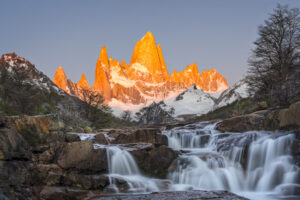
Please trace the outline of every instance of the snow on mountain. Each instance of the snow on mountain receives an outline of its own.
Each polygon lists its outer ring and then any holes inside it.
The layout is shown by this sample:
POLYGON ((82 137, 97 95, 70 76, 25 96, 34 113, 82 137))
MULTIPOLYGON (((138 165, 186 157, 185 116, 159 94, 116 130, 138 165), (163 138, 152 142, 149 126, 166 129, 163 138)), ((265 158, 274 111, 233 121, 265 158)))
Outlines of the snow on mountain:
MULTIPOLYGON (((194 85, 183 92, 177 96, 160 102, 155 105, 159 106, 173 117, 180 119, 180 116, 185 115, 200 115, 205 114, 216 109, 227 105, 235 101, 240 99, 249 97, 248 88, 247 83, 243 79, 235 84, 234 84, 232 88, 228 89, 221 93, 208 93, 200 90, 194 85)), ((136 109, 133 113, 138 113, 136 109)), ((152 115, 156 113, 152 112, 152 115)), ((151 116, 154 118, 155 116, 151 116)), ((147 107, 150 108, 150 106, 147 107)))
POLYGON ((196 86, 192 86, 186 90, 176 97, 164 101, 165 105, 167 106, 163 109, 169 109, 174 108, 174 112, 173 116, 176 117, 181 115, 190 114, 195 114, 199 115, 204 114, 210 111, 213 107, 215 103, 213 98, 209 94, 197 89, 196 86))
POLYGON ((111 104, 116 104, 112 101, 124 102, 122 103, 134 106, 137 105, 148 106, 152 103, 171 98, 178 95, 194 84, 197 88, 209 93, 221 92, 229 87, 225 78, 214 69, 208 70, 203 70, 201 74, 196 63, 189 65, 181 72, 174 71, 170 76, 164 60, 161 45, 156 45, 154 37, 152 33, 148 32, 143 38, 136 43, 129 66, 124 61, 120 62, 108 56, 106 47, 104 46, 100 49, 100 54, 96 63, 95 76, 95 80, 94 84, 89 84, 84 75, 80 82, 76 83, 67 78, 61 66, 57 70, 54 77, 54 83, 60 88, 69 94, 81 98, 81 87, 95 91, 101 94, 104 98, 106 103, 111 104))
MULTIPOLYGON (((55 85, 53 83, 48 77, 38 70, 37 70, 33 64, 32 64, 27 60, 26 59, 19 56, 15 53, 6 53, 8 54, 3 54, 0 59, 0 64, 2 63, 3 70, 7 72, 8 72, 8 77, 15 80, 16 81, 23 85, 31 85, 31 87, 35 87, 48 92, 55 92, 61 95, 65 95, 65 93, 59 88, 55 85)), ((1 67, 0 70, 2 71, 1 67)))
POLYGON ((244 79, 242 80, 241 80, 235 84, 230 88, 222 92, 222 93, 217 100, 214 109, 222 107, 232 103, 235 101, 240 99, 249 97, 250 95, 248 91, 248 85, 245 81, 244 79))

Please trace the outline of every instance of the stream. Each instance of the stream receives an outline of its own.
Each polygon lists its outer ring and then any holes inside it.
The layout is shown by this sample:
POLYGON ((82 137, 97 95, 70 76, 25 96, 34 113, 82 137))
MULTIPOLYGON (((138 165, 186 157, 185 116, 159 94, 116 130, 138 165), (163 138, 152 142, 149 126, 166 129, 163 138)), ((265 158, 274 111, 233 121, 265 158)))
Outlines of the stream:
MULTIPOLYGON (((158 179, 145 176, 140 171, 133 157, 128 150, 117 145, 104 145, 94 144, 95 148, 106 148, 108 163, 110 185, 107 189, 107 192, 116 193, 123 193, 124 191, 134 193, 142 193, 164 191, 207 190, 226 190, 250 199, 299 199, 300 196, 293 195, 300 190, 300 168, 294 164, 293 158, 291 155, 291 146, 295 136, 292 132, 272 131, 252 131, 241 133, 221 133, 215 129, 215 124, 198 123, 184 126, 162 131, 168 138, 168 145, 175 150, 181 151, 178 159, 169 166, 167 179, 158 179)), ((82 135, 81 140, 91 139, 92 135, 82 135)))

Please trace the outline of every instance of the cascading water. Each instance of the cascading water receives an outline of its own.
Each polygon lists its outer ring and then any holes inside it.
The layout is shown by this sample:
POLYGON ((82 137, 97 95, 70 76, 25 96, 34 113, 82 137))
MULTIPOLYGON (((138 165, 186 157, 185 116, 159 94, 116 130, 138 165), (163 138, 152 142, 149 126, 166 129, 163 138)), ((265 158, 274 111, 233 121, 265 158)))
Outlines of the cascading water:
POLYGON ((138 167, 132 155, 128 151, 124 150, 117 146, 108 146, 104 148, 106 148, 107 154, 109 174, 110 187, 113 191, 118 193, 123 192, 120 188, 127 191, 132 192, 140 192, 159 191, 157 184, 158 180, 149 178, 141 175, 138 167), (123 183, 126 185, 119 186, 123 183))
POLYGON ((140 174, 138 167, 131 154, 124 150, 122 150, 119 148, 115 146, 112 146, 107 148, 108 167, 109 171, 110 174, 129 175, 133 175, 140 174))
MULTIPOLYGON (((178 158, 176 170, 169 172, 169 177, 175 184, 175 188, 184 190, 186 188, 191 187, 195 189, 216 190, 228 190, 237 193, 243 194, 251 198, 256 193, 267 193, 277 195, 292 193, 295 188, 299 189, 300 173, 299 167, 293 164, 293 160, 290 154, 290 147, 294 138, 293 134, 288 133, 272 132, 254 131, 243 133, 221 133, 215 130, 213 125, 203 126, 201 123, 192 127, 182 127, 173 129, 164 133, 168 136, 169 146, 178 150, 182 150, 183 154, 178 158)), ((266 199, 265 195, 262 199, 266 199)), ((255 199, 259 198, 256 195, 255 199)))
MULTIPOLYGON (((188 190, 192 189, 217 190, 227 190, 255 200, 260 199, 298 199, 298 197, 290 195, 300 191, 300 168, 293 163, 293 158, 291 155, 291 146, 295 136, 291 133, 281 132, 252 131, 243 133, 221 133, 216 130, 214 124, 206 125, 203 123, 199 123, 176 128, 163 132, 168 138, 168 143, 170 147, 181 152, 180 157, 171 165, 176 165, 169 168, 168 179, 166 180, 150 178, 142 175, 134 159, 129 150, 120 145, 106 145, 94 144, 94 148, 105 148, 107 153, 110 185, 107 192, 115 192, 119 193, 126 192, 139 193, 169 190, 188 190)), ((91 140, 94 136, 94 133, 87 136, 81 134, 81 139, 91 140)))

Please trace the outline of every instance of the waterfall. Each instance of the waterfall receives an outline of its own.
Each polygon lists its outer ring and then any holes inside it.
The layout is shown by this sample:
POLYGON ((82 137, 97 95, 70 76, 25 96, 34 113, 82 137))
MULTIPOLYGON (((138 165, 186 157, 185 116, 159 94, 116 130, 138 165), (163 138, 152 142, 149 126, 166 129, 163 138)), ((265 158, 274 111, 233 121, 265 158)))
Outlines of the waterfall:
POLYGON ((106 146, 108 165, 109 174, 108 175, 110 183, 110 186, 107 188, 112 190, 112 192, 120 193, 125 192, 142 192, 159 191, 158 185, 159 181, 158 180, 149 178, 142 175, 132 155, 128 151, 124 150, 117 146, 106 146))
POLYGON ((140 174, 138 167, 134 159, 130 153, 124 150, 121 150, 119 147, 113 146, 106 148, 107 152, 108 165, 109 173, 111 174, 130 175, 136 175, 140 174))
MULTIPOLYGON (((168 146, 181 152, 179 156, 169 169, 167 179, 156 179, 143 175, 129 150, 120 145, 106 145, 94 144, 95 148, 106 148, 110 184, 107 188, 107 192, 121 193, 125 192, 138 193, 172 190, 188 190, 192 189, 203 190, 227 190, 255 200, 260 199, 297 199, 300 197, 290 196, 300 191, 300 169, 294 162, 291 152, 291 147, 295 137, 293 133, 277 131, 252 131, 241 133, 221 133, 215 129, 215 124, 209 124, 200 123, 178 127, 163 132, 168 138, 168 146)), ((81 134, 81 139, 92 140, 94 134, 85 135, 81 134)))
POLYGON ((177 159, 177 169, 169 172, 169 177, 179 189, 183 189, 190 185, 193 189, 216 190, 228 190, 237 193, 245 193, 243 192, 282 194, 287 191, 291 191, 295 188, 300 188, 300 168, 294 164, 290 148, 294 139, 294 134, 285 132, 250 131, 243 133, 220 133, 214 129, 214 125, 203 126, 199 125, 193 128, 189 127, 176 128, 163 132, 168 138, 169 146, 177 150, 182 150, 183 154, 177 159))

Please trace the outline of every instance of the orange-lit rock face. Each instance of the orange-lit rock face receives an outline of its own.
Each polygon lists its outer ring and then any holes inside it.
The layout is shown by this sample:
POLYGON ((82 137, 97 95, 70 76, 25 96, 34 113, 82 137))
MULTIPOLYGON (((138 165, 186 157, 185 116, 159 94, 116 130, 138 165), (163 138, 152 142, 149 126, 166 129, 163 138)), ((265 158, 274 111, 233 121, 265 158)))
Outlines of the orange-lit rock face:
MULTIPOLYGON (((229 87, 224 77, 215 70, 205 70, 200 74, 196 63, 189 65, 181 72, 174 71, 170 76, 167 69, 163 56, 161 45, 157 45, 152 34, 149 31, 141 40, 136 43, 130 64, 126 65, 125 61, 120 62, 107 55, 107 50, 105 46, 101 49, 99 57, 96 64, 94 85, 90 89, 97 91, 102 94, 106 102, 116 100, 123 103, 129 104, 142 104, 149 103, 155 100, 163 100, 172 96, 177 95, 194 84, 200 89, 209 92, 221 92, 229 87)), ((84 74, 82 75, 81 79, 77 84, 67 79, 63 70, 60 66, 55 73, 54 82, 59 87, 72 95, 81 97, 81 88, 89 88, 89 85, 84 74)))
POLYGON ((86 74, 82 74, 80 81, 77 83, 78 87, 82 88, 83 89, 89 89, 89 85, 85 75, 86 74))
POLYGON ((109 101, 111 98, 111 89, 107 74, 109 71, 109 66, 106 48, 105 45, 101 50, 100 55, 96 64, 95 75, 95 80, 94 84, 93 89, 100 92, 103 96, 105 99, 109 101))
MULTIPOLYGON (((141 40, 137 42, 135 47, 133 53, 129 68, 128 69, 128 75, 130 79, 132 79, 136 80, 141 79, 147 82, 152 83, 160 83, 166 81, 165 73, 163 69, 163 65, 164 63, 163 58, 161 63, 161 61, 158 49, 156 45, 155 40, 152 34, 153 33, 148 32, 147 33, 141 40)), ((161 48, 160 50, 161 57, 162 57, 161 48)))
POLYGON ((62 67, 60 66, 59 66, 56 71, 55 73, 53 82, 60 88, 65 91, 68 92, 67 89, 67 79, 64 71, 62 67))
POLYGON ((220 92, 228 88, 229 88, 229 86, 226 79, 214 69, 210 70, 203 70, 202 75, 201 73, 201 78, 197 86, 198 87, 202 88, 204 91, 212 93, 215 92, 220 92))

